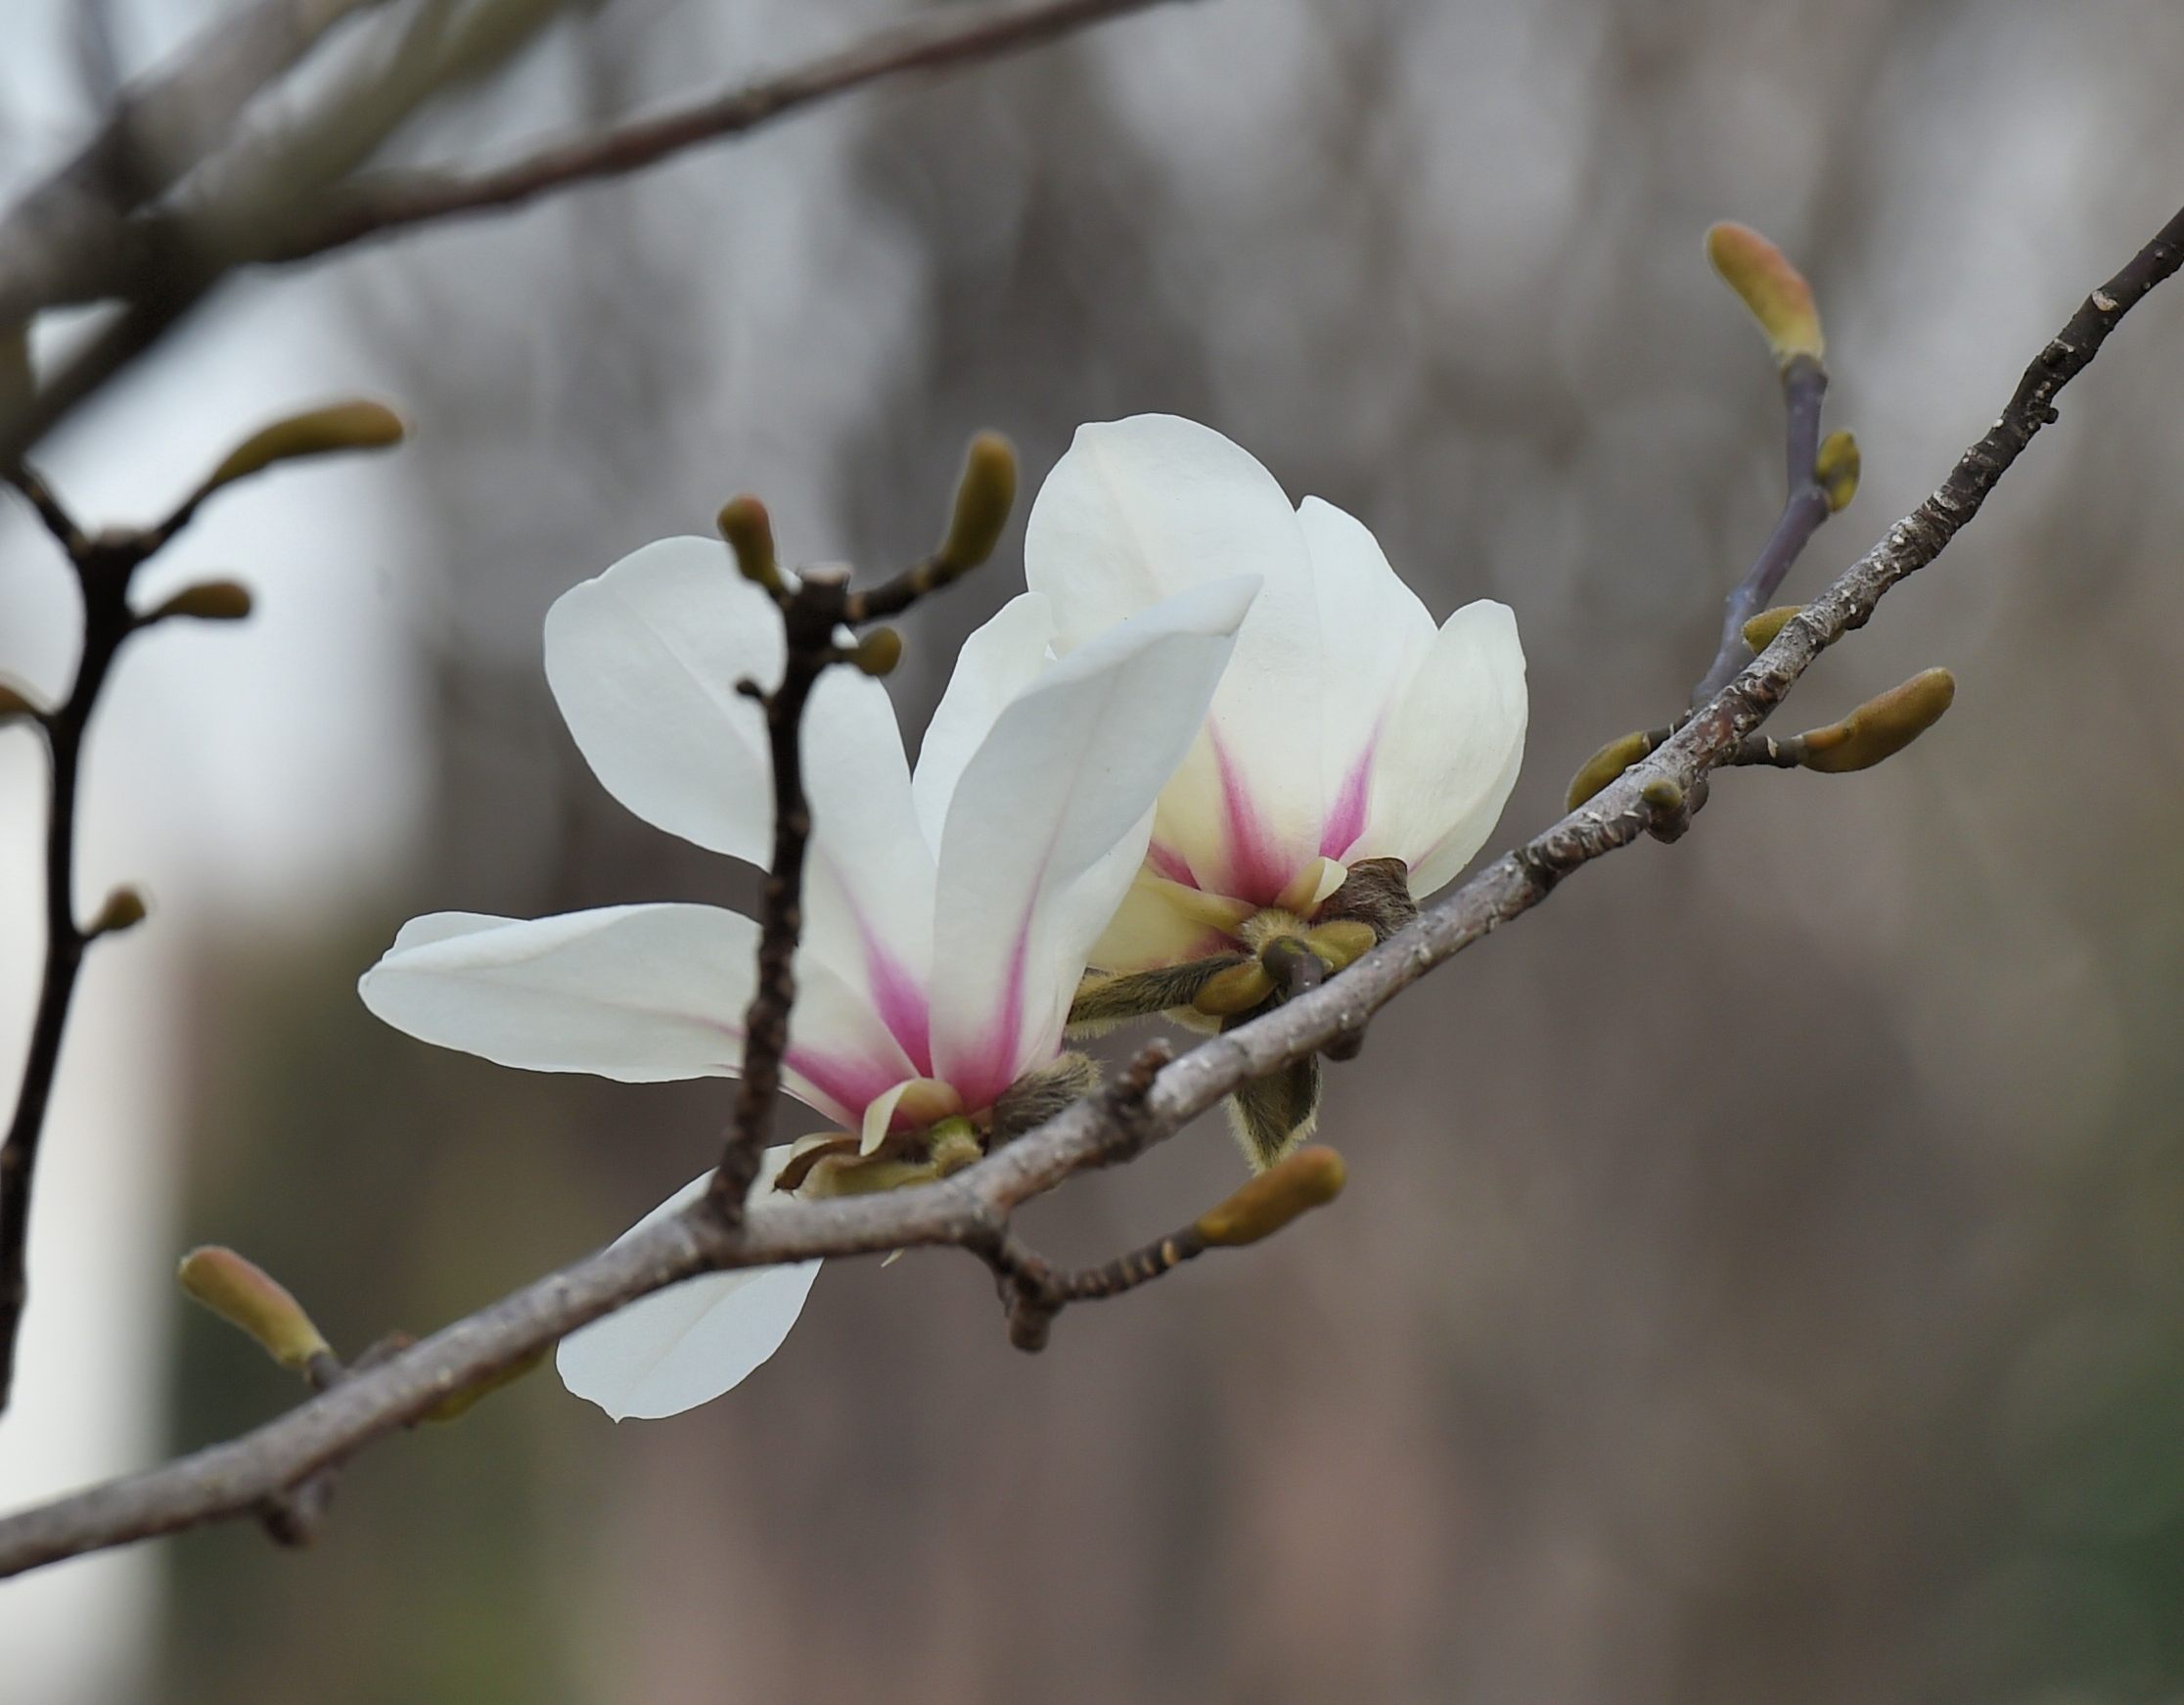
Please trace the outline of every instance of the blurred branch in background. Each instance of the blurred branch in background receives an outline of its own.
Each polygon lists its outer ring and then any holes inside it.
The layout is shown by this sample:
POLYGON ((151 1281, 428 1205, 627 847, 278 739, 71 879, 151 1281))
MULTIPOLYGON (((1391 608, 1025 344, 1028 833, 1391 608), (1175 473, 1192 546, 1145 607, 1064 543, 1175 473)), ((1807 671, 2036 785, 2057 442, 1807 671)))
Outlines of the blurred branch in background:
POLYGON ((1699 809, 1707 773, 1738 759, 1750 734, 1827 647, 1867 621, 1888 590, 1938 557, 2055 412, 2055 396, 2093 360, 2120 318, 2184 261, 2182 210, 2118 273, 2091 295, 2026 370, 1996 426, 1961 457, 1940 485, 1770 640, 1759 658, 1705 704, 1665 742, 1550 828, 1480 871, 1340 975, 1144 1077, 1077 1104, 944 1181, 873 1197, 756 1205, 734 1222, 705 1204, 667 1218, 451 1325, 391 1359, 235 1441, 0 1521, 0 1573, 17 1573, 62 1558, 251 1511, 371 1442, 419 1419, 466 1389, 495 1380, 565 1333, 660 1286, 703 1272, 931 1244, 956 1244, 979 1253, 1017 1284, 1016 1310, 1026 1348, 1044 1336, 1037 1318, 1072 1296, 1102 1296, 1176 1265, 1159 1254, 1057 1281, 1007 1242, 1012 1211, 1081 1170, 1137 1154, 1250 1081, 1348 1037, 1406 987, 1542 900, 1571 871, 1699 809))

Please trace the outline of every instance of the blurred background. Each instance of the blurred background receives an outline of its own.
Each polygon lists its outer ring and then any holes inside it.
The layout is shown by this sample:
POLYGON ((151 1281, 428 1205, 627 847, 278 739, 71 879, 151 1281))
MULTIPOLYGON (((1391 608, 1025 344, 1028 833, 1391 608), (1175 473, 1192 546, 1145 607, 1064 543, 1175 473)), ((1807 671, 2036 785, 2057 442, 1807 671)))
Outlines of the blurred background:
MULTIPOLYGON (((1481 595, 1516 608, 1531 665, 1532 735, 1502 842, 1541 826, 1595 745, 1678 708, 1781 494, 1779 399, 1760 342, 1702 260, 1704 226, 1737 216, 1779 239, 1818 287, 1836 379, 1829 421, 1858 432, 1866 482, 1787 588, 1808 595, 1914 503, 1989 423, 2041 341, 2174 210, 2184 12, 2161 0, 1201 0, 934 83, 888 85, 630 181, 243 282, 44 451, 52 480, 94 520, 155 515, 242 432, 290 407, 360 389, 397 402, 416 432, 394 458, 279 472, 222 498, 146 584, 239 573, 261 598, 250 625, 157 636, 128 657, 93 741, 84 888, 145 883, 154 924, 92 957, 42 1178, 22 1402, 0 1426, 0 1492, 12 1502, 236 1432, 295 1400, 286 1377, 170 1288, 183 1248, 229 1241, 279 1272, 343 1347, 433 1326, 607 1239, 710 1160, 727 1091, 528 1077, 413 1044, 364 1013, 353 980, 413 912, 750 898, 750 876, 625 818, 584 771, 542 684, 539 622, 561 590, 749 488, 766 496, 788 554, 890 570, 934 536, 968 433, 1006 430, 1035 482, 1081 421, 1160 408, 1203 419, 1366 522, 1437 616, 1481 595)), ((1343 1202, 1269 1245, 1064 1319, 1044 1357, 1008 1349, 982 1267, 949 1255, 830 1267, 786 1349, 733 1397, 673 1421, 614 1426, 543 1376, 353 1465, 317 1547, 287 1554, 240 1524, 0 1587, 0 1702, 804 1701, 2156 1702, 2184 1700, 2184 294, 2135 316, 1974 529, 1799 688, 1788 726, 1817 724, 1929 663, 1957 671, 1955 713, 1915 750, 1872 775, 1733 774, 1686 842, 1618 854, 1392 1007, 1331 1087, 1322 1131, 1352 1163, 1343 1202)), ((908 11, 888 0, 605 0, 404 142, 394 158, 470 159, 796 61, 908 11)), ((208 0, 11 0, 0 84, 0 186, 25 183, 78 136, 108 90, 216 14, 208 0)), ((1082 1181, 1029 1216, 1042 1246, 1091 1261, 1159 1233, 1229 1190, 1241 1165, 1216 1117, 1119 1175, 1082 1181)), ((0 734, 0 1064, 11 1083, 35 971, 41 762, 21 732, 0 734)), ((65 570, 14 507, 0 532, 0 669, 52 689, 75 643, 65 570)), ((992 569, 915 618, 894 695, 914 740, 960 638, 1020 584, 1015 531, 992 569)))

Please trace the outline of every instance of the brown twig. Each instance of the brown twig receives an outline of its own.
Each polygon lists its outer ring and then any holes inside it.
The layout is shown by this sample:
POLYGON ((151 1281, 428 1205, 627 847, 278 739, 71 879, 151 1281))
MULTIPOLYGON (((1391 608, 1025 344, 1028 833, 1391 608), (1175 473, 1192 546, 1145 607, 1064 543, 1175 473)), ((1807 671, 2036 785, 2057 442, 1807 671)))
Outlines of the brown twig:
POLYGON ((1540 902, 1572 870, 1637 839, 1654 816, 1644 790, 1662 779, 1686 789, 1728 759, 1825 648, 1867 620, 1892 585, 1935 560, 2054 413, 2055 395, 2091 361, 2121 316, 2184 262, 2183 210, 2123 270, 2092 296, 2032 363, 1996 427, 1961 458, 1942 484, 1782 629, 1767 650, 1657 751, 1579 808, 1480 871, 1334 979, 1200 1046, 1152 1075, 1120 1144, 1111 1098, 1088 1098, 949 1179, 893 1193, 814 1201, 761 1200, 734 1225, 702 1209, 669 1218, 447 1327, 390 1361, 235 1440, 0 1520, 0 1575, 248 1512, 269 1496, 509 1368, 568 1332, 658 1288, 704 1271, 938 1244, 987 1249, 1003 1234, 1010 1210, 1085 1167, 1166 1136, 1245 1083, 1321 1048, 1437 966, 1540 902))
POLYGON ((1822 405, 1829 378, 1823 366, 1809 355, 1793 359, 1782 376, 1785 403, 1788 488, 1783 509, 1758 555, 1725 601, 1722 628, 1714 659, 1692 694, 1693 707, 1706 703, 1740 672, 1752 654, 1742 635, 1746 623, 1767 607, 1788 573, 1831 512, 1830 496, 1817 476, 1822 405))

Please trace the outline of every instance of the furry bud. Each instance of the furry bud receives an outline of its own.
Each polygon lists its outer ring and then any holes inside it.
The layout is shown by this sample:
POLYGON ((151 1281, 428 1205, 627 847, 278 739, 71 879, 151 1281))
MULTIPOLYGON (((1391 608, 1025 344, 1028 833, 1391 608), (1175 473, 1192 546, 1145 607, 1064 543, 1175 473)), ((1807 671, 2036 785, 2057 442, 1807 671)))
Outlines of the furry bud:
POLYGON ((407 432, 400 418, 385 405, 375 401, 355 400, 300 413, 276 422, 256 432, 231 451, 200 487, 199 499, 235 481, 253 475, 278 462, 341 451, 389 447, 400 442, 407 432))
POLYGON ((731 547, 743 577, 771 591, 781 591, 782 584, 770 517, 762 501, 749 494, 735 497, 719 511, 716 522, 719 532, 731 547))
POLYGON ((871 629, 859 639, 851 655, 851 662, 865 674, 876 677, 883 677, 890 673, 899 664, 903 651, 903 643, 898 630, 885 626, 871 629))
POLYGON ((962 572, 984 562, 998 542, 1013 507, 1018 478, 1016 456, 1010 442, 998 433, 982 432, 971 439, 950 524, 936 560, 949 572, 962 572))
POLYGON ((183 1289, 194 1299, 253 1339, 281 1365, 301 1372, 317 1357, 332 1354, 326 1340, 294 1296, 261 1268, 230 1249, 208 1245, 188 1253, 178 1267, 177 1277, 183 1289))
POLYGON ((133 887, 121 886, 112 891, 85 931, 86 937, 95 938, 123 933, 144 921, 148 913, 147 904, 140 892, 133 887))
POLYGON ((214 622, 233 622, 247 619, 252 613, 253 599, 248 588, 233 580, 215 580, 185 587, 157 607, 143 619, 146 624, 173 618, 214 622))
POLYGON ((1780 633, 1781 629, 1802 610, 1802 605, 1786 605, 1770 609, 1752 618, 1744 624, 1742 631, 1746 643, 1754 654, 1764 651, 1780 633))
POLYGON ((1572 778, 1566 799, 1566 808, 1573 810, 1607 787, 1632 765, 1646 757, 1656 746, 1655 735, 1646 731, 1636 731, 1610 742, 1589 758, 1572 778))
POLYGON ((1752 229, 1734 222, 1719 222, 1708 230, 1706 241, 1707 255, 1717 272, 1743 301, 1764 333, 1778 364, 1784 369, 1800 356, 1817 363, 1824 355, 1824 340, 1810 286, 1778 247, 1752 229))
POLYGON ((1840 513, 1851 502, 1858 485, 1861 468, 1861 455, 1854 436, 1849 431, 1836 431, 1823 439, 1817 454, 1814 475, 1827 496, 1831 513, 1840 513))
POLYGON ((1347 1173, 1339 1153, 1322 1144, 1301 1147, 1252 1179, 1195 1222, 1194 1231, 1210 1246, 1239 1248, 1274 1234, 1302 1214, 1333 1201, 1342 1189, 1347 1173))
POLYGON ((1939 720, 1953 702, 1955 682, 1947 668, 1931 668, 1864 704, 1842 722, 1800 735, 1803 767, 1829 773, 1850 772, 1873 766, 1901 751, 1939 720))

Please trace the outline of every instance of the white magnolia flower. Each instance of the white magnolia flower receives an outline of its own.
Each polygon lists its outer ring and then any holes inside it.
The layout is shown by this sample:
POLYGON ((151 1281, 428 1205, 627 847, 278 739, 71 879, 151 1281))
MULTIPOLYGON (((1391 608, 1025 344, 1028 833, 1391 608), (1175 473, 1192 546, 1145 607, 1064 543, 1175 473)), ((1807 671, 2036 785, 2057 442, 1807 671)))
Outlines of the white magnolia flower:
POLYGON ((1154 415, 1083 426, 1043 485, 1029 519, 1025 545, 1026 582, 1053 610, 1055 649, 1066 653, 1137 610, 1242 570, 1263 577, 1200 737, 1161 793, 1145 868, 1091 962, 1114 972, 1173 965, 1257 942, 1247 925, 1270 908, 1305 921, 1362 859, 1399 858, 1419 899, 1450 882, 1490 835, 1518 776, 1527 716, 1524 665, 1512 611, 1495 601, 1470 603, 1437 627, 1361 523, 1315 497, 1293 509, 1276 480, 1248 453, 1212 430, 1176 417, 1154 415))
MULTIPOLYGON (((1022 596, 968 643, 911 774, 886 689, 850 668, 826 671, 803 717, 805 771, 813 824, 785 1081, 788 1091, 860 1140, 828 1144, 828 1164, 891 1152, 891 1141, 950 1120, 959 1139, 978 1136, 1011 1084, 1053 1061, 1089 947, 1113 914, 1144 855, 1155 798, 1199 728, 1257 582, 1244 576, 1206 579, 1112 623, 1056 663, 1042 597, 1022 596)), ((586 1072, 632 1083, 737 1074, 759 930, 749 917, 703 904, 621 905, 532 921, 446 913, 412 921, 360 987, 372 1011, 408 1034, 523 1069, 586 1072)), ((778 680, 785 649, 779 613, 717 542, 684 538, 649 545, 558 600, 546 622, 547 677, 571 733, 603 786, 647 821, 710 850, 761 865, 769 854, 772 810, 763 717, 738 679, 778 680)), ((774 1352, 798 1313, 818 1263, 704 1276, 653 1296, 569 1337, 557 1359, 566 1384, 617 1416, 673 1414, 726 1391, 774 1352)), ((705 1186, 701 1177, 655 1213, 672 1213, 705 1186)), ((760 1187, 770 1185, 791 1151, 771 1150, 760 1187)))

